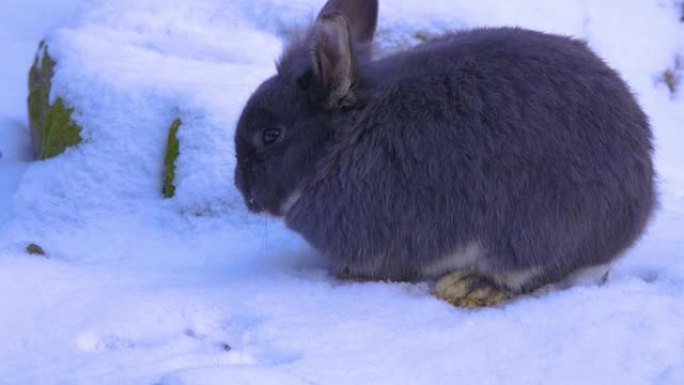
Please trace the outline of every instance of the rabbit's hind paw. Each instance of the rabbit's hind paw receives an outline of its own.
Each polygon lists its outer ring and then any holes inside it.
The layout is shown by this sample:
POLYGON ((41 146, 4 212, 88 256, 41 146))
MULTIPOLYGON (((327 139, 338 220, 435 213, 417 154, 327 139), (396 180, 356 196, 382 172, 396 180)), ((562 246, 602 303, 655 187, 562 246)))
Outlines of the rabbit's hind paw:
POLYGON ((492 281, 475 273, 464 271, 455 271, 440 278, 437 282, 434 290, 433 295, 458 307, 473 308, 477 308, 497 305, 511 297, 511 293, 499 287, 492 281))

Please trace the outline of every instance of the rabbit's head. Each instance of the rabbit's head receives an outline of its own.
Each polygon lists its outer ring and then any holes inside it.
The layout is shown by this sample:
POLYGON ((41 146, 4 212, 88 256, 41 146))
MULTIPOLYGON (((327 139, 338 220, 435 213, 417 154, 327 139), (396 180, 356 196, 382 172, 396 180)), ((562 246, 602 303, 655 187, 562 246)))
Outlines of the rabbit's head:
POLYGON ((291 44, 278 62, 277 74, 264 82, 253 94, 247 103, 239 120, 235 136, 237 163, 235 171, 235 184, 242 194, 249 209, 255 212, 264 211, 276 216, 285 215, 316 171, 317 161, 324 155, 327 146, 347 114, 360 103, 355 91, 360 63, 368 58, 377 19, 378 3, 374 0, 329 0, 302 39, 291 44))

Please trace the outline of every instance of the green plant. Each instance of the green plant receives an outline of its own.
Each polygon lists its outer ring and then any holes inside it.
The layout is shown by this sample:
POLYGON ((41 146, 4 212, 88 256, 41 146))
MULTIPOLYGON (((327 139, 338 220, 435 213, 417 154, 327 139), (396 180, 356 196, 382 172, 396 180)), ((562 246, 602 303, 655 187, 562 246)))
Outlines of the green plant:
POLYGON ((81 143, 80 128, 73 120, 72 116, 74 109, 68 107, 62 98, 57 97, 54 103, 50 104, 51 81, 54 74, 55 61, 49 55, 47 46, 43 40, 39 45, 39 51, 29 72, 29 86, 28 107, 29 117, 34 153, 37 158, 44 159, 55 156, 63 152, 65 148, 81 143))
POLYGON ((172 198, 175 194, 175 187, 174 183, 175 177, 175 162, 179 154, 179 143, 177 137, 178 129, 183 122, 177 118, 171 124, 167 138, 167 143, 164 161, 164 176, 162 192, 165 198, 172 198))

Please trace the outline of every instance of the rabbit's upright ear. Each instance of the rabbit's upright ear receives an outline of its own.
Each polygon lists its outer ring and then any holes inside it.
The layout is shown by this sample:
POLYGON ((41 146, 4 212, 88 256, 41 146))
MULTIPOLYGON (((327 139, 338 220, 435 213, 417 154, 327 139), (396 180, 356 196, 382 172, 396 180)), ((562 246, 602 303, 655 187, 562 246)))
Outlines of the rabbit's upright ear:
POLYGON ((363 43, 370 43, 373 39, 376 28, 378 13, 378 0, 329 0, 323 7, 318 16, 318 21, 327 15, 335 13, 340 13, 346 18, 349 24, 352 37, 356 42, 363 43))
POLYGON ((323 105, 329 109, 340 109, 354 104, 355 100, 353 92, 353 87, 357 79, 359 53, 372 41, 377 21, 377 0, 330 0, 324 7, 318 17, 312 29, 311 54, 314 75, 318 90, 318 95, 323 98, 323 105))

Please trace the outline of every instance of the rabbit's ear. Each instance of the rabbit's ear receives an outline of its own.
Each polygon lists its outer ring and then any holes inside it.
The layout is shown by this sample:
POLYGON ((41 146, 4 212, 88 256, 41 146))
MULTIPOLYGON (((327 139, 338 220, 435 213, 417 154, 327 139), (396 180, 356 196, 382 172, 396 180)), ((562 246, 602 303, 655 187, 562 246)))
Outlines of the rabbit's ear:
POLYGON ((316 22, 313 28, 311 53, 314 77, 325 107, 331 109, 340 109, 353 103, 353 96, 351 90, 357 78, 357 65, 352 46, 349 26, 346 18, 340 13, 322 15, 316 22))
POLYGON ((358 43, 370 43, 373 39, 374 34, 376 29, 378 13, 378 0, 329 0, 323 7, 318 16, 319 21, 328 15, 336 13, 342 14, 347 20, 349 24, 349 29, 353 40, 358 43))
POLYGON ((378 0, 329 0, 320 12, 309 34, 314 81, 316 86, 312 93, 326 109, 340 109, 348 107, 354 104, 356 99, 353 94, 352 89, 357 79, 358 62, 368 60, 370 56, 370 48, 376 28, 378 12, 378 0))

